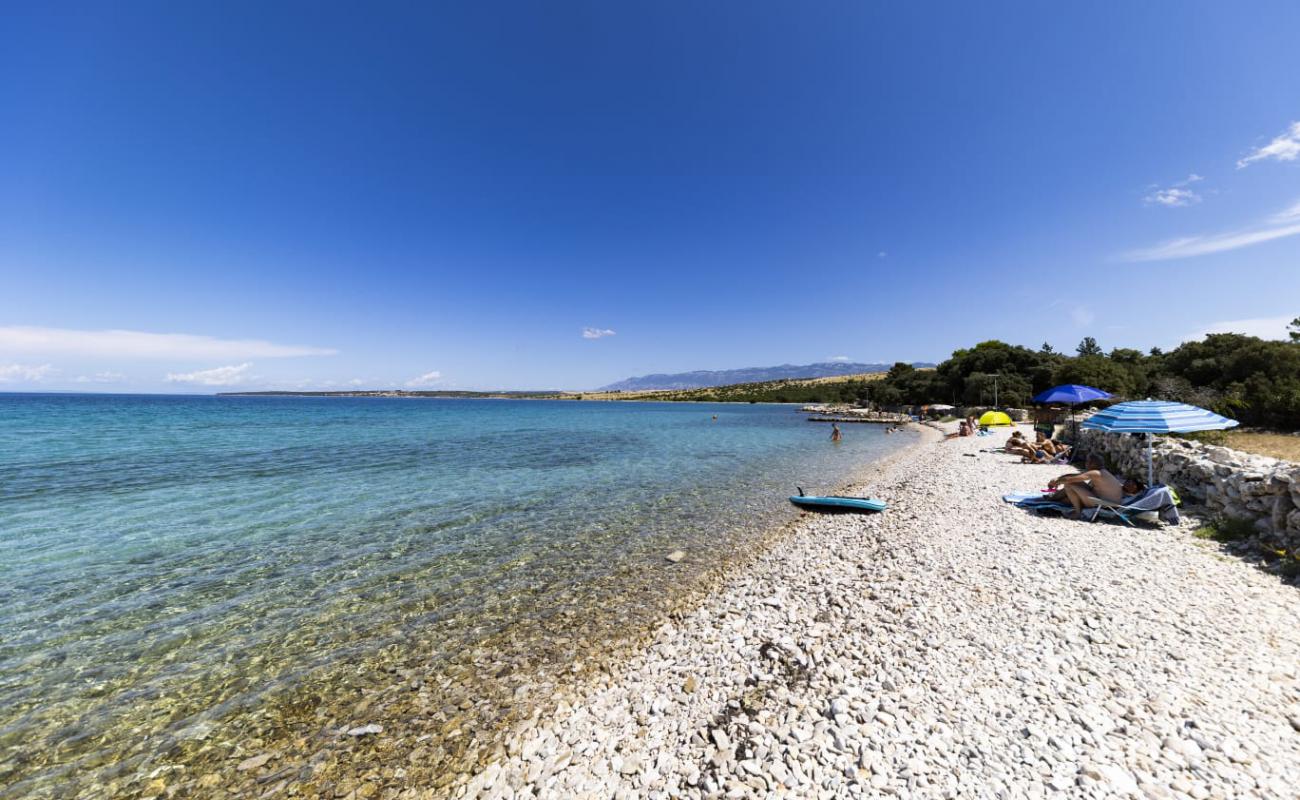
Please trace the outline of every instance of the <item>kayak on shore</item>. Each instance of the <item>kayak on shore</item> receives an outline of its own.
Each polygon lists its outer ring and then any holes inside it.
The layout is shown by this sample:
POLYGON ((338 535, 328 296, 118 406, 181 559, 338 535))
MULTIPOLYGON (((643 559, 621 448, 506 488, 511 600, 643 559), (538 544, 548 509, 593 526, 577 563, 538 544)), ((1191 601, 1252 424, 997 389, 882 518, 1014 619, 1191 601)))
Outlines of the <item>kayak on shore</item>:
POLYGON ((799 494, 789 498, 792 503, 801 507, 829 511, 883 511, 886 507, 886 503, 880 499, 871 498, 840 496, 823 496, 805 495, 800 487, 799 494))

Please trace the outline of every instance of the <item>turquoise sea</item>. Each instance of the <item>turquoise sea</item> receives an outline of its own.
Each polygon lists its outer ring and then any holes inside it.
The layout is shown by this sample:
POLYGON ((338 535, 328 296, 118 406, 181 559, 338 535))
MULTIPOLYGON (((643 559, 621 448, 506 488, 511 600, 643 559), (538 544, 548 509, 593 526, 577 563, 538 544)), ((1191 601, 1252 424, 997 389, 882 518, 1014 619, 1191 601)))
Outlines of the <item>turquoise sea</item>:
POLYGON ((311 703, 329 704, 331 678, 387 652, 428 667, 518 630, 548 643, 559 619, 629 619, 733 556, 771 527, 797 515, 784 498, 799 484, 810 490, 833 490, 859 467, 915 440, 912 433, 887 434, 873 425, 846 426, 844 443, 831 445, 828 431, 790 406, 472 400, 66 395, 0 395, 0 788, 12 797, 111 794, 113 783, 185 755, 183 744, 274 717, 265 710, 282 694, 312 686, 311 703), (663 559, 676 548, 689 554, 678 566, 663 559))

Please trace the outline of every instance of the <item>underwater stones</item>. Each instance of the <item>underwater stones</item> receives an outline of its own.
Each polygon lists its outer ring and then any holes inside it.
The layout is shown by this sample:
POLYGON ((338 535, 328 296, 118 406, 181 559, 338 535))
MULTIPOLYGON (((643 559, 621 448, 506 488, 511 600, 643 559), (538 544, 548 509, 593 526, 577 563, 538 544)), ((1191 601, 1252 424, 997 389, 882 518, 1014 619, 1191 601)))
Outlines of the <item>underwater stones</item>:
POLYGON ((370 723, 365 725, 351 728, 346 731, 347 735, 353 737, 360 737, 373 735, 382 733, 384 729, 382 725, 374 723, 370 723))
POLYGON ((239 771, 247 771, 256 769, 264 765, 273 757, 273 753, 263 753, 245 759, 238 764, 236 768, 239 771))
POLYGON ((681 561, 685 558, 686 554, 683 550, 675 550, 665 556, 666 560, 672 563, 677 563, 681 561))

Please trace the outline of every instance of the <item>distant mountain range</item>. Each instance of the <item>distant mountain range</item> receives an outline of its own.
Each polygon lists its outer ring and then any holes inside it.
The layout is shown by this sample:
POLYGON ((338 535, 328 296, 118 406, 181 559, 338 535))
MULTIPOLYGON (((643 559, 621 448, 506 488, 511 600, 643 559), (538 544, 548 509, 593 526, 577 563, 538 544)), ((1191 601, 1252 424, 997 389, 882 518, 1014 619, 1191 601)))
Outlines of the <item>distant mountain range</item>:
MULTIPOLYGON (((886 372, 893 365, 880 363, 825 362, 805 365, 784 364, 779 366, 710 371, 697 371, 673 374, 655 374, 633 377, 602 387, 599 391, 681 390, 738 384, 793 379, 823 378, 857 374, 886 372)), ((913 362, 913 366, 919 368, 936 366, 928 362, 913 362)))

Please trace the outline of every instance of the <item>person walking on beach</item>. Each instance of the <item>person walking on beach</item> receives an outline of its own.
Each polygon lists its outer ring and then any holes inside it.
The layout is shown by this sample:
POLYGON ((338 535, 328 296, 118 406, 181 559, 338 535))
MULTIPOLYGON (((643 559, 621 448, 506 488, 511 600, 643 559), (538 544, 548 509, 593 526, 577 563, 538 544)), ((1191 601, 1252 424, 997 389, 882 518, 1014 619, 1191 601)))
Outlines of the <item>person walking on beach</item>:
POLYGON ((836 423, 832 423, 832 430, 830 438, 831 442, 836 443, 840 442, 842 438, 842 434, 836 423))

